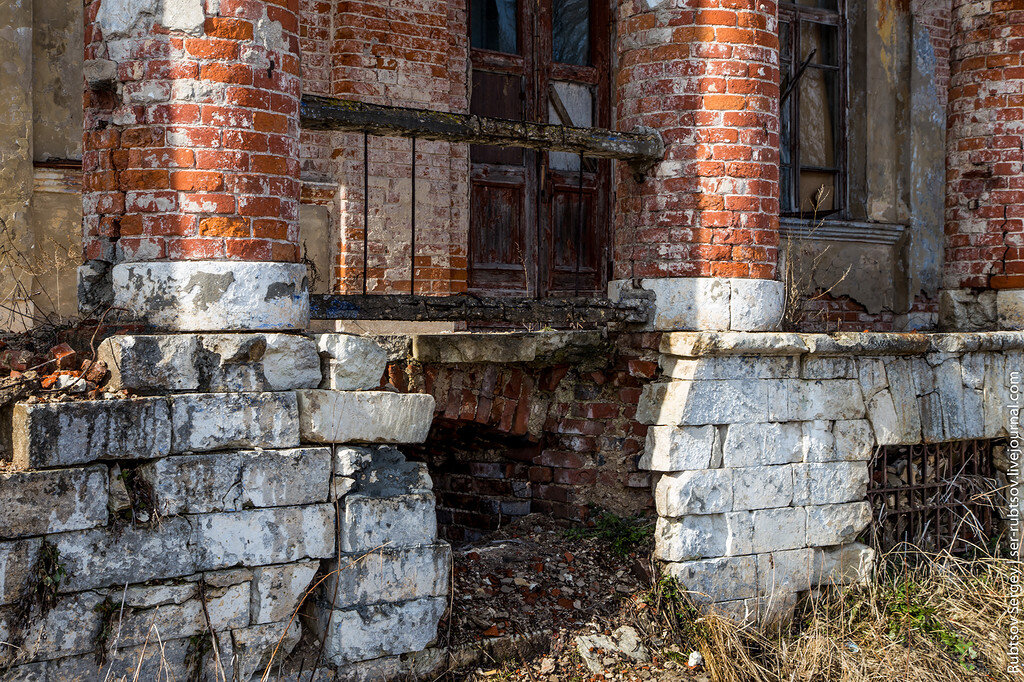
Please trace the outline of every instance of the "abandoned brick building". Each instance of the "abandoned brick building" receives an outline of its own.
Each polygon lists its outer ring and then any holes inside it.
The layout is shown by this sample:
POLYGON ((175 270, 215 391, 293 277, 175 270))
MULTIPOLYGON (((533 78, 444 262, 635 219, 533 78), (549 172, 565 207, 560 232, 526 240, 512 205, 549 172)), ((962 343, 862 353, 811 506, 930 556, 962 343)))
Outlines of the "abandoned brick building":
POLYGON ((1024 10, 1020 0, 220 0, 17 0, 0 3, 0 196, 3 327, 81 313, 92 322, 109 383, 69 400, 28 399, 2 406, 0 444, 0 678, 85 681, 133 670, 154 618, 161 622, 164 665, 194 676, 260 678, 277 650, 290 651, 304 628, 323 640, 329 667, 355 680, 436 668, 444 654, 432 643, 449 594, 450 542, 467 541, 531 511, 582 520, 592 508, 658 515, 655 556, 700 602, 744 619, 785 617, 800 594, 826 582, 856 582, 871 570, 873 551, 859 541, 874 517, 912 540, 930 522, 935 543, 952 542, 953 511, 881 509, 889 457, 929 460, 915 490, 941 491, 953 468, 992 478, 1007 467, 1005 439, 1015 437, 1024 344, 1024 10), (46 604, 29 602, 40 572, 59 565, 66 576, 46 604), (215 647, 196 647, 196 636, 218 632, 215 647))

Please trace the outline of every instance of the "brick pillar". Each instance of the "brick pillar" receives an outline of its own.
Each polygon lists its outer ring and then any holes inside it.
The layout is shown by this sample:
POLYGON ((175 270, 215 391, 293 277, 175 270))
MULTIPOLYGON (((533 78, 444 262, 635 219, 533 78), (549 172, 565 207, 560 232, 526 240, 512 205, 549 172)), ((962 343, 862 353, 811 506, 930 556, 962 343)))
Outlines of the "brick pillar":
MULTIPOLYGON (((83 234, 86 282, 113 263, 114 301, 153 321, 155 300, 149 300, 122 275, 142 263, 163 262, 146 268, 152 286, 166 291, 169 280, 185 282, 184 274, 198 269, 239 282, 241 267, 268 287, 278 281, 301 289, 300 265, 261 267, 255 277, 252 263, 294 264, 298 259, 299 147, 299 95, 298 0, 165 0, 158 4, 139 0, 93 0, 86 5, 85 47, 87 88, 85 102, 83 234), (249 261, 249 265, 230 266, 230 262, 249 261)), ((245 328, 254 323, 221 319, 210 323, 245 328)), ((237 296, 231 305, 241 310, 251 303, 237 296)), ((292 323, 266 321, 256 326, 287 326, 292 323)), ((169 319, 156 324, 175 326, 169 319)))
POLYGON ((944 326, 951 328, 1024 328, 1024 176, 1022 172, 1024 128, 1024 18, 1020 3, 1013 0, 954 0, 949 102, 947 115, 946 258, 940 312, 944 326))
POLYGON ((643 288, 655 290, 658 304, 656 327, 667 329, 726 329, 759 330, 775 328, 782 314, 783 286, 776 279, 779 217, 778 185, 779 181, 779 53, 776 3, 768 0, 651 3, 644 0, 626 0, 619 5, 617 97, 619 127, 625 131, 642 125, 660 131, 666 145, 666 157, 641 184, 625 173, 619 176, 615 253, 617 286, 630 279, 641 279, 643 288))

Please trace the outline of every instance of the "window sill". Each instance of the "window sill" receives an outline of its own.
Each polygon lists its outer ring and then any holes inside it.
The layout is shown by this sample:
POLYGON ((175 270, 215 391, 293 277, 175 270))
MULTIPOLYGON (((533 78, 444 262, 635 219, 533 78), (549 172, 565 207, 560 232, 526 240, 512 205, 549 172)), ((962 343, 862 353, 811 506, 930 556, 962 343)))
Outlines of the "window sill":
POLYGON ((906 227, 905 225, 840 219, 810 219, 784 217, 780 219, 780 234, 785 237, 830 241, 857 242, 879 244, 895 244, 901 237, 906 227))

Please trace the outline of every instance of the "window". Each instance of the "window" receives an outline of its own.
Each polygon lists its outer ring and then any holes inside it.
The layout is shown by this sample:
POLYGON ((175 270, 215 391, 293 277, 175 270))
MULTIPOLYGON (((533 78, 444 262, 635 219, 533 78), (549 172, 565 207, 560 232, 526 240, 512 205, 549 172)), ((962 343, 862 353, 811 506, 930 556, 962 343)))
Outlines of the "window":
MULTIPOLYGON (((607 282, 611 168, 610 162, 585 159, 581 167, 578 155, 475 145, 470 150, 471 186, 468 289, 473 292, 534 297, 588 295, 603 293, 607 282)), ((490 117, 577 126, 605 126, 609 125, 607 3, 600 0, 470 0, 471 87, 471 113, 490 117)))
POLYGON ((780 64, 781 68, 780 133, 780 201, 782 215, 820 217, 836 214, 844 209, 846 186, 845 151, 846 69, 845 52, 846 34, 844 17, 838 0, 801 0, 796 4, 785 2, 779 4, 780 64))

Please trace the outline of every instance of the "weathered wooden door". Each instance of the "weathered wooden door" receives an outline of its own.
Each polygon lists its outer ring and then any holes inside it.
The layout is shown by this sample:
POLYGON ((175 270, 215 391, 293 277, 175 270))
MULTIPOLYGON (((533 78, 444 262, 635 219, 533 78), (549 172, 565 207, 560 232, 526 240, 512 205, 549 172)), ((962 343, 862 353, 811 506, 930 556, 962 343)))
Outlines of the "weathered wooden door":
MULTIPOLYGON (((541 153, 515 148, 477 146, 471 148, 471 201, 469 259, 469 289, 474 292, 534 297, 601 294, 607 282, 608 257, 610 162, 584 159, 565 153, 541 153)), ((608 34, 607 10, 599 0, 471 0, 470 12, 472 70, 471 113, 510 119, 582 126, 608 126, 608 34)))

